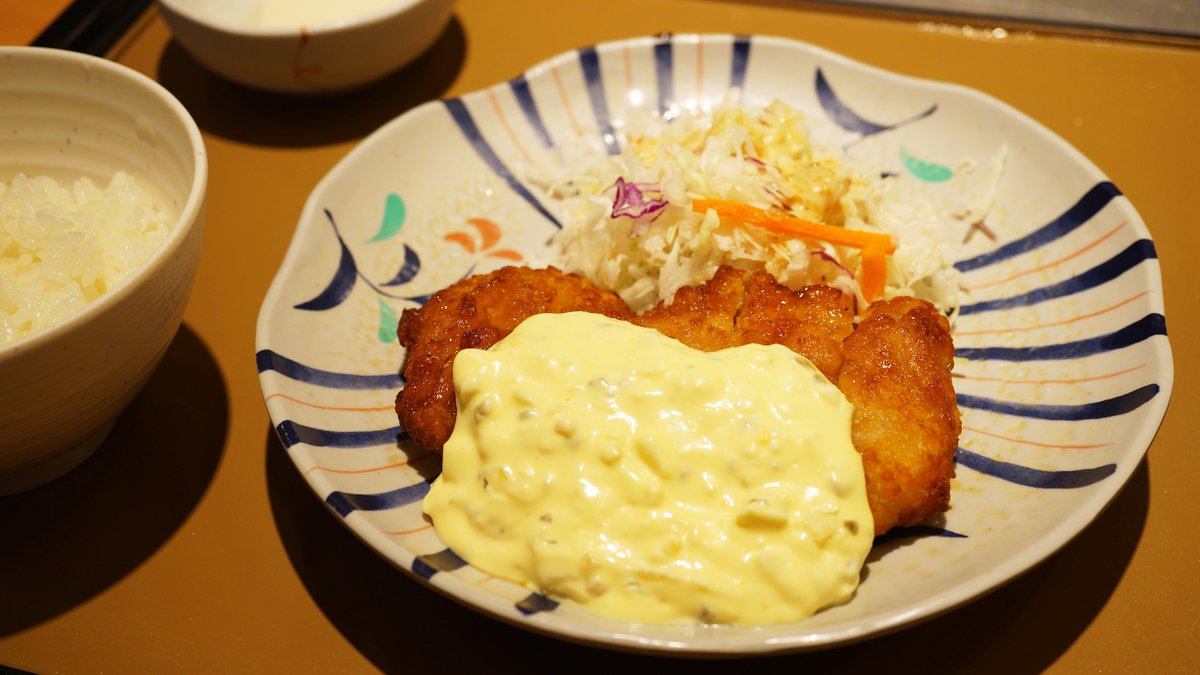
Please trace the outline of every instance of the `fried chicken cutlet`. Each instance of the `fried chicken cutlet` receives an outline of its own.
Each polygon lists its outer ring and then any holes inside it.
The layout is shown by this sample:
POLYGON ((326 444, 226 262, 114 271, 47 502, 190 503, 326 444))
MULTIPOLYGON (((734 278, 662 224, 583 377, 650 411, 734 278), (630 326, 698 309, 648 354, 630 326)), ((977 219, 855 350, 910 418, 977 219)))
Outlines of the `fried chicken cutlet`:
POLYGON ((947 319, 929 303, 904 296, 871 304, 861 322, 843 343, 841 371, 834 381, 854 407, 851 428, 852 443, 862 457, 869 505, 875 519, 877 536, 893 526, 911 526, 949 509, 950 487, 961 424, 951 377, 954 350, 947 319))
POLYGON ((405 384, 397 396, 396 409, 400 424, 420 446, 439 453, 453 430, 456 414, 456 403, 453 385, 453 360, 460 350, 472 348, 487 349, 506 336, 525 319, 535 314, 586 311, 626 320, 633 318, 629 307, 614 293, 603 290, 580 276, 565 274, 555 268, 537 269, 510 265, 488 274, 470 276, 434 294, 425 305, 417 309, 406 309, 401 315, 397 331, 399 342, 408 350, 404 373, 405 384))
POLYGON ((904 297, 873 303, 857 328, 853 325, 853 311, 847 296, 829 286, 809 286, 793 292, 764 272, 751 273, 743 284, 743 272, 725 266, 706 284, 680 289, 671 305, 659 304, 633 320, 638 325, 654 328, 696 349, 711 351, 749 343, 781 344, 806 357, 845 394, 854 407, 851 441, 862 456, 870 505, 878 536, 895 526, 911 526, 947 510, 960 424, 950 373, 953 363, 953 347, 948 321, 928 302, 904 297))
POLYGON ((869 501, 879 535, 897 525, 911 525, 946 510, 959 429, 958 415, 950 375, 953 351, 948 323, 931 304, 905 297, 873 304, 856 330, 851 303, 841 292, 826 286, 811 286, 793 292, 763 272, 749 273, 723 266, 708 283, 680 289, 670 305, 660 304, 635 318, 618 296, 601 290, 583 278, 553 269, 508 268, 463 280, 434 295, 424 307, 403 312, 398 337, 409 353, 405 371, 406 385, 396 400, 401 423, 421 446, 438 453, 453 430, 456 413, 452 373, 453 358, 461 348, 490 348, 530 315, 546 312, 593 311, 655 329, 696 349, 710 351, 751 343, 784 345, 805 356, 846 394, 855 407, 851 436, 863 459, 869 501))
POLYGON ((695 349, 710 351, 747 344, 781 344, 806 357, 831 381, 835 381, 842 362, 842 342, 853 330, 853 312, 851 301, 839 291, 827 286, 810 286, 794 291, 778 283, 766 272, 747 273, 727 266, 719 268, 712 279, 704 284, 679 289, 670 305, 661 303, 632 320, 635 324, 652 328, 695 349))

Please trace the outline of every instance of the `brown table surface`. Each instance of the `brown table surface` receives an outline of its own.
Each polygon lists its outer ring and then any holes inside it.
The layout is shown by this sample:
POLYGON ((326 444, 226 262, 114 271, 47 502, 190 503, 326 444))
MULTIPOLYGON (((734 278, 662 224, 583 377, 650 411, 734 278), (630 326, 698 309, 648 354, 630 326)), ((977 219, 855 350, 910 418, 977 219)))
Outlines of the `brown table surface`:
MULTIPOLYGON (((1192 388, 1200 361, 1189 348, 1200 340, 1200 286, 1187 278, 1186 252, 1200 254, 1200 232, 1189 203, 1198 190, 1200 50, 1193 44, 1013 30, 1005 39, 985 39, 954 24, 796 3, 658 0, 587 2, 461 0, 453 23, 428 55, 378 86, 335 99, 295 100, 244 90, 210 75, 184 52, 152 9, 109 57, 158 79, 188 107, 203 131, 211 159, 204 255, 182 328, 155 377, 120 420, 110 440, 82 467, 50 486, 0 501, 0 664, 38 672, 420 672, 536 670, 603 672, 635 667, 702 672, 740 664, 647 658, 573 645, 499 624, 445 599, 392 568, 331 516, 293 468, 272 430, 259 389, 254 361, 255 318, 308 194, 323 175, 371 130, 424 100, 460 94, 512 77, 542 58, 594 42, 669 31, 775 34, 804 40, 898 72, 965 84, 1005 100, 1045 124, 1084 152, 1121 188, 1148 223, 1161 258, 1176 373, 1174 399, 1146 460, 1111 506, 1074 541, 1049 560, 1000 589, 941 618, 858 645, 742 663, 758 671, 916 669, 938 672, 1200 672, 1200 457, 1185 418, 1200 413, 1200 397, 1192 388)), ((26 45, 67 2, 0 0, 0 42, 26 45)))

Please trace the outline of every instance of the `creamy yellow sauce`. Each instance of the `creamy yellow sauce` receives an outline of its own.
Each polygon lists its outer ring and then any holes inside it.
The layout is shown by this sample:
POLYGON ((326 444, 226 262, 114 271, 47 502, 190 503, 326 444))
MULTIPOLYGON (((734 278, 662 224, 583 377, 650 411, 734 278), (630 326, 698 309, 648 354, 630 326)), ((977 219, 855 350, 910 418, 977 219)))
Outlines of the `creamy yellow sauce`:
POLYGON ((699 352, 650 329, 588 313, 534 315, 490 350, 463 350, 453 363, 458 412, 456 426, 444 449, 443 470, 422 504, 442 541, 473 566, 559 599, 567 598, 601 615, 641 622, 767 624, 797 620, 852 597, 872 542, 873 522, 867 503, 861 460, 850 442, 851 404, 806 358, 780 346, 749 345, 711 353, 699 352))

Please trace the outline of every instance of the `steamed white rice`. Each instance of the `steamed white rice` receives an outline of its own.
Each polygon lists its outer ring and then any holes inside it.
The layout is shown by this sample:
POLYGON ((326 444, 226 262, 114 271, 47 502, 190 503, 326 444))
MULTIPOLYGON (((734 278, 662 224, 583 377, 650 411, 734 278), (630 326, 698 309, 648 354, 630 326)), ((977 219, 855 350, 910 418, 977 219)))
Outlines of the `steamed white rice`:
POLYGON ((12 342, 62 321, 110 290, 148 258, 170 230, 175 219, 160 208, 136 180, 124 172, 117 172, 104 190, 85 177, 66 188, 48 176, 30 177, 20 173, 9 182, 0 181, 0 344, 12 342))

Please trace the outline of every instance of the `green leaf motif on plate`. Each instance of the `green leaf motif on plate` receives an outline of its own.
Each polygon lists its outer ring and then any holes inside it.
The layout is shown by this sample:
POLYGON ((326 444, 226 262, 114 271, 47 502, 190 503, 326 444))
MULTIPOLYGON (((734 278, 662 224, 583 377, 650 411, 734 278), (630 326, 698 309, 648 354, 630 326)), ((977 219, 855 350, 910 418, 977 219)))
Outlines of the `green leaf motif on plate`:
POLYGON ((377 299, 379 305, 380 315, 380 320, 378 332, 378 337, 381 342, 386 344, 394 342, 397 340, 398 315, 395 310, 381 299, 377 299))
POLYGON ((406 218, 406 207, 402 198, 398 194, 389 193, 386 198, 383 216, 379 231, 365 243, 372 243, 387 240, 399 232, 406 218))
POLYGON ((916 177, 927 182, 944 182, 953 176, 953 170, 945 166, 913 157, 902 147, 900 151, 901 160, 907 170, 916 177))

